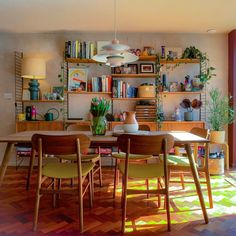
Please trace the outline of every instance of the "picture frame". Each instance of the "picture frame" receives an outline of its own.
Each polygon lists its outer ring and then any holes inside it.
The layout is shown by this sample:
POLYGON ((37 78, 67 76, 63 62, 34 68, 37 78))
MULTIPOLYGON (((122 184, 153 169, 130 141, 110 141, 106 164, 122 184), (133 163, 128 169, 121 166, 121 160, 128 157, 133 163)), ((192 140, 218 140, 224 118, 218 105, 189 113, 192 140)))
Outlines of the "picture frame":
POLYGON ((68 75, 68 91, 79 91, 77 92, 83 91, 87 91, 87 83, 88 69, 86 68, 79 67, 75 67, 73 68, 69 68, 68 75))
POLYGON ((64 96, 64 87, 62 86, 53 86, 52 89, 52 93, 55 94, 56 92, 57 96, 57 100, 62 100, 64 96))
POLYGON ((128 64, 129 65, 127 65, 129 69, 130 67, 130 74, 137 74, 138 72, 138 65, 136 64, 128 64))
POLYGON ((22 100, 30 100, 30 92, 28 88, 23 88, 22 93, 22 100))
POLYGON ((122 67, 114 67, 114 74, 121 74, 122 70, 122 67))
POLYGON ((154 73, 154 64, 148 63, 141 63, 140 66, 140 73, 154 73))

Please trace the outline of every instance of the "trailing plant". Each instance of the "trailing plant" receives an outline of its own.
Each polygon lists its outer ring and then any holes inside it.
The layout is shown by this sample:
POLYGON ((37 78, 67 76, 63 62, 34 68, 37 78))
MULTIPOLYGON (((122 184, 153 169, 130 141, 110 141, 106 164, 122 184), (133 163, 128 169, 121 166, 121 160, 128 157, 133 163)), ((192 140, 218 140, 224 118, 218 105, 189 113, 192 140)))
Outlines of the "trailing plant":
POLYGON ((210 123, 211 129, 216 131, 220 131, 224 130, 225 126, 234 122, 235 116, 235 112, 234 107, 233 107, 231 102, 232 100, 232 96, 224 96, 218 88, 215 88, 210 91, 209 96, 210 94, 210 100, 208 103, 208 122, 210 123))
POLYGON ((181 58, 194 59, 199 59, 200 61, 200 73, 199 77, 201 82, 204 84, 208 82, 214 76, 217 74, 213 73, 215 69, 214 67, 210 66, 209 61, 209 59, 206 53, 202 53, 200 50, 193 46, 189 46, 191 47, 187 47, 184 51, 181 58))

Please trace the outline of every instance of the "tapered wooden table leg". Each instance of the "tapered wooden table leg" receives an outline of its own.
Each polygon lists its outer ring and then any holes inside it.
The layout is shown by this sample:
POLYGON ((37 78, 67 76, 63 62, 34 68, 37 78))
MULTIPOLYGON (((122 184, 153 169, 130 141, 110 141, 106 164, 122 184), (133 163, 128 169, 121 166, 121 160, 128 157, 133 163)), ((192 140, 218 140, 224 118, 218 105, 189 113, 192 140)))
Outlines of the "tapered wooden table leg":
POLYGON ((10 159, 12 150, 14 146, 14 144, 12 143, 7 143, 7 145, 4 155, 0 169, 0 187, 3 181, 3 179, 5 175, 6 170, 10 159))
POLYGON ((194 159, 190 145, 191 144, 185 144, 185 148, 189 159, 190 165, 190 166, 192 173, 196 188, 200 203, 203 214, 205 221, 205 222, 207 225, 209 221, 208 216, 206 209, 204 200, 200 184, 200 182, 196 166, 194 160, 194 159))

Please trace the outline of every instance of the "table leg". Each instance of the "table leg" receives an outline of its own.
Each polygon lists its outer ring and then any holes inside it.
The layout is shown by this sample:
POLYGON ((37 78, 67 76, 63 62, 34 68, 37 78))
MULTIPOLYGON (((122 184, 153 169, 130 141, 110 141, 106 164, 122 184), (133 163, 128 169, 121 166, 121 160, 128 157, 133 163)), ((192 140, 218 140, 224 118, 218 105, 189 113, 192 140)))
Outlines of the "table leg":
POLYGON ((185 148, 189 159, 191 171, 192 171, 193 176, 196 188, 199 199, 203 214, 205 221, 206 225, 209 222, 207 213, 203 196, 201 189, 200 182, 196 166, 194 160, 193 153, 192 155, 192 150, 190 146, 190 144, 185 144, 185 148))
POLYGON ((3 177, 4 178, 7 167, 10 159, 12 150, 14 146, 14 144, 12 143, 7 143, 7 145, 4 155, 1 166, 0 171, 0 187, 3 181, 3 177))

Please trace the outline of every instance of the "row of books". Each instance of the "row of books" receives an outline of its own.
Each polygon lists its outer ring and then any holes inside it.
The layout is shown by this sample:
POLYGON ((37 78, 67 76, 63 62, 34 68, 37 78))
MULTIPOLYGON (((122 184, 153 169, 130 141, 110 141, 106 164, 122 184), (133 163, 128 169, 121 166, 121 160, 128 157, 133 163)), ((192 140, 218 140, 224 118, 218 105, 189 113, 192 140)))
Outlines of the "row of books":
POLYGON ((137 93, 138 89, 137 88, 132 86, 127 82, 125 82, 121 80, 113 80, 112 93, 113 98, 133 98, 137 97, 137 93))
POLYGON ((112 80, 111 76, 103 75, 100 77, 92 77, 92 92, 112 92, 112 80))
POLYGON ((73 41, 69 41, 65 42, 65 58, 75 58, 86 59, 90 59, 94 56, 95 50, 95 43, 93 42, 88 41, 86 42, 80 42, 77 40, 73 41))

